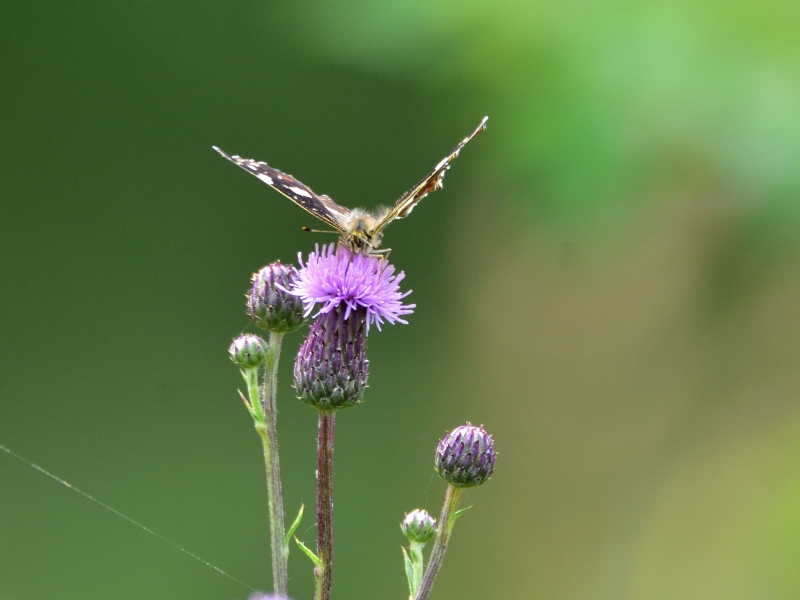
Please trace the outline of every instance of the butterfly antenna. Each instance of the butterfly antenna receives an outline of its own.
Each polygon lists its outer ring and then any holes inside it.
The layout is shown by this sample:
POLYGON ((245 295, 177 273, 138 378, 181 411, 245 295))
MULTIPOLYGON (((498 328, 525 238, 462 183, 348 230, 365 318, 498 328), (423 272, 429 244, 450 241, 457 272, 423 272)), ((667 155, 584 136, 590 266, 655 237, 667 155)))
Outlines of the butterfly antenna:
POLYGON ((301 229, 306 232, 314 233, 333 234, 340 234, 340 232, 339 231, 331 230, 317 230, 309 228, 310 227, 303 226, 301 229))

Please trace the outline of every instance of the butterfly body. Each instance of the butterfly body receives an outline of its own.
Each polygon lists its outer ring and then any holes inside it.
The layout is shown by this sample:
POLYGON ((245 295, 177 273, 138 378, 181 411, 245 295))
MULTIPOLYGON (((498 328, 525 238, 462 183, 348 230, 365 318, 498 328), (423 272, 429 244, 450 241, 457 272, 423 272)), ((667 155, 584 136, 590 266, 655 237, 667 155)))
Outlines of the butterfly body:
POLYGON ((378 210, 375 214, 365 209, 357 208, 350 211, 350 216, 341 223, 340 235, 350 249, 368 252, 373 252, 380 244, 383 233, 383 228, 378 226, 388 209, 378 210))
POLYGON ((394 220, 407 217, 419 201, 431 192, 442 188, 444 176, 452 160, 457 157, 460 151, 472 138, 485 129, 488 117, 484 117, 478 127, 456 147, 454 151, 437 164, 434 170, 408 191, 391 207, 380 209, 374 213, 360 208, 349 209, 336 203, 329 196, 316 194, 307 186, 292 176, 275 169, 264 162, 242 158, 236 155, 230 156, 218 147, 213 147, 220 155, 247 171, 321 220, 332 227, 339 233, 342 243, 355 252, 371 254, 378 253, 378 248, 381 242, 384 228, 394 220))

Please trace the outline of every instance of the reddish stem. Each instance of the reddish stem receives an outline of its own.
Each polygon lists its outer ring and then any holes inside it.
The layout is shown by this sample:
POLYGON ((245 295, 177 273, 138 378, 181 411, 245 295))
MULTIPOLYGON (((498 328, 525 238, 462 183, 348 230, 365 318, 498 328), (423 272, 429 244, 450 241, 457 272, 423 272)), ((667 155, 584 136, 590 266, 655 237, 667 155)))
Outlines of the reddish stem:
POLYGON ((316 600, 330 600, 332 583, 333 549, 333 465, 335 414, 319 411, 318 443, 317 484, 317 555, 323 563, 314 569, 317 582, 316 600))

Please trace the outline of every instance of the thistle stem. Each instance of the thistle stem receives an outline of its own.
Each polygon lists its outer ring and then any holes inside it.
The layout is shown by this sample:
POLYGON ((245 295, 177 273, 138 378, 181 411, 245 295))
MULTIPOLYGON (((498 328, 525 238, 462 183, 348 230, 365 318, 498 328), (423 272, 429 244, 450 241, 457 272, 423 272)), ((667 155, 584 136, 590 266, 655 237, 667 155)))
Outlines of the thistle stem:
POLYGON ((315 568, 316 588, 315 600, 330 600, 332 583, 333 549, 333 464, 335 413, 319 411, 318 440, 317 485, 317 554, 322 563, 315 568))
POLYGON ((284 542, 285 531, 284 516, 277 434, 277 376, 283 333, 271 333, 269 343, 262 393, 259 398, 251 398, 251 402, 261 402, 260 408, 264 417, 263 422, 256 421, 256 430, 261 438, 265 459, 270 525, 270 538, 273 580, 274 590, 278 595, 288 597, 288 569, 287 565, 288 549, 284 542))
POLYGON ((412 569, 411 578, 409 581, 410 593, 409 600, 413 600, 420 586, 424 571, 424 563, 423 550, 426 543, 411 541, 408 550, 408 554, 412 569))
POLYGON ((414 600, 427 600, 429 596, 436 578, 441 568, 443 560, 456 519, 455 513, 463 490, 448 484, 444 502, 437 528, 436 536, 427 567, 414 600))

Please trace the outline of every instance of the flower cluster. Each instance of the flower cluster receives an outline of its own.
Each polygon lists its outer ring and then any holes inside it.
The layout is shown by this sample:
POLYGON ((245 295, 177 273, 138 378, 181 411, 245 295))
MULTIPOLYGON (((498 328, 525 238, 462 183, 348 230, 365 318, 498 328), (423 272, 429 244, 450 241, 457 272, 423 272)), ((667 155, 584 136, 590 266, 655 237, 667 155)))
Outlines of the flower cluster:
MULTIPOLYGON (((283 335, 300 327, 320 304, 294 363, 294 387, 299 399, 319 410, 317 488, 317 554, 299 542, 300 547, 314 562, 320 600, 330 600, 332 564, 333 472, 333 436, 336 412, 362 402, 369 374, 366 337, 372 324, 380 331, 382 323, 407 323, 403 317, 412 313, 416 305, 402 303, 411 292, 399 290, 404 276, 381 256, 352 252, 343 245, 317 247, 305 261, 300 257, 301 269, 275 262, 255 273, 247 304, 247 314, 258 327, 270 332, 269 342, 251 333, 237 337, 228 349, 232 360, 239 366, 248 385, 248 398, 241 396, 256 421, 256 429, 262 438, 267 469, 273 573, 276 595, 255 594, 248 600, 287 600, 288 578, 285 541, 299 524, 299 516, 287 535, 285 531, 279 471, 276 414, 277 365, 283 335)), ((457 510, 462 489, 483 484, 492 476, 496 457, 492 437, 481 428, 468 423, 447 434, 436 450, 434 467, 448 485, 439 522, 420 508, 407 514, 400 526, 410 545, 402 550, 411 599, 426 600, 441 566, 455 520, 465 509, 457 510), (435 540, 426 567, 423 551, 428 540, 435 540)))

